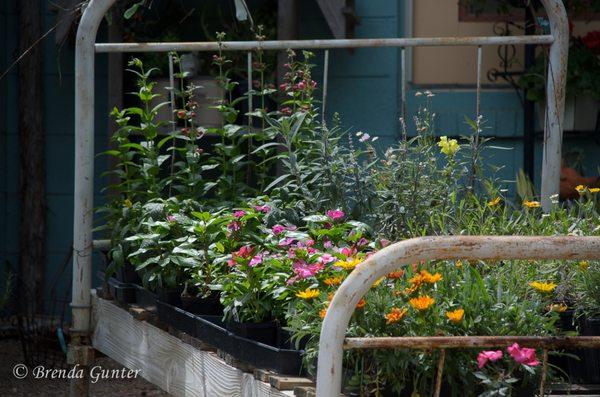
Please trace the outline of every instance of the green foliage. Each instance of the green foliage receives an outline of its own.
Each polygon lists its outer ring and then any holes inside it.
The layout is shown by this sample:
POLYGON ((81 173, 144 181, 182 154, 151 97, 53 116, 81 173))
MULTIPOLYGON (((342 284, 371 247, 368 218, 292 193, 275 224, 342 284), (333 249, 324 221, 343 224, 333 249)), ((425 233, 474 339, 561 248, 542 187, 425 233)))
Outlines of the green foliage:
MULTIPOLYGON (((337 115, 329 126, 319 116, 309 51, 298 60, 292 51, 276 110, 266 110, 276 92, 265 84, 262 52, 255 53, 259 80, 252 91, 238 96, 232 61, 221 50, 212 60, 226 98, 214 105, 222 115, 222 126, 208 129, 194 124, 197 88, 186 84, 186 74, 177 72, 178 86, 171 88, 177 99, 175 113, 177 121, 166 134, 164 121, 158 120, 150 74, 137 59, 130 63, 139 81, 136 96, 141 106, 112 111, 119 128, 114 137, 115 148, 105 153, 116 158, 110 204, 100 209, 107 223, 98 230, 108 231, 112 242, 111 256, 114 269, 128 262, 135 266, 150 289, 193 287, 199 297, 220 293, 225 319, 243 322, 275 321, 291 330, 296 344, 306 343, 305 364, 312 371, 317 355, 321 321, 338 286, 367 257, 394 241, 426 235, 600 235, 600 218, 596 209, 598 192, 583 188, 578 201, 554 204, 551 212, 543 214, 531 185, 519 176, 519 202, 511 202, 498 182, 484 177, 482 158, 489 141, 480 136, 484 120, 466 120, 473 133, 457 139, 439 135, 431 108, 432 92, 417 93, 423 102, 411 129, 402 120, 403 138, 383 153, 369 133, 344 131, 337 115), (261 103, 258 109, 242 115, 240 104, 250 95, 261 103), (208 134, 217 139, 212 148, 204 144, 208 134)), ((351 336, 514 335, 552 335, 560 332, 555 325, 559 311, 572 307, 589 316, 598 315, 600 304, 598 263, 576 264, 566 261, 540 262, 517 261, 497 262, 439 261, 407 265, 377 281, 354 311, 347 333, 351 336)), ((345 354, 346 387, 365 396, 407 390, 424 395, 431 395, 438 353, 400 350, 350 351, 345 354)), ((467 390, 490 395, 510 395, 511 388, 533 380, 537 373, 511 364, 477 368, 475 350, 448 351, 444 373, 456 396, 467 390)))

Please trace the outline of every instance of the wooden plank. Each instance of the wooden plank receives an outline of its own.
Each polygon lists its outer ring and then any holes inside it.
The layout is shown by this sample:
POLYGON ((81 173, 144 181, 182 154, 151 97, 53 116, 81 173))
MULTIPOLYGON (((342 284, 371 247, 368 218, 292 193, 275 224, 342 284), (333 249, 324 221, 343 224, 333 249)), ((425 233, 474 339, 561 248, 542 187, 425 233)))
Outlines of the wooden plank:
POLYGON ((298 377, 294 377, 282 375, 269 375, 269 384, 279 390, 292 390, 296 387, 301 386, 314 386, 314 382, 309 379, 305 378, 298 377))
POLYGON ((283 392, 271 387, 269 383, 258 380, 250 373, 246 373, 225 363, 215 352, 199 350, 189 343, 197 344, 193 338, 186 336, 182 340, 144 321, 137 321, 132 314, 111 302, 100 298, 92 290, 93 317, 92 322, 94 330, 92 342, 96 349, 128 368, 140 370, 140 376, 176 397, 290 397, 294 395, 292 391, 283 392))

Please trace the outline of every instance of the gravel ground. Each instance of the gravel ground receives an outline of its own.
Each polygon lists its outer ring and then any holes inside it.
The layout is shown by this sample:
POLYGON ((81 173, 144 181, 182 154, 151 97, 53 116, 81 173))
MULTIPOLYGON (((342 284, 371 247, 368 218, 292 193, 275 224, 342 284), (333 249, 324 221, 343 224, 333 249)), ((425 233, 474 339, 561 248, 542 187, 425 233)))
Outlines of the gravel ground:
MULTIPOLYGON (((39 396, 68 396, 69 381, 61 379, 35 379, 30 373, 23 379, 17 379, 13 374, 13 368, 18 364, 23 363, 22 353, 19 341, 13 340, 0 341, 0 396, 30 397, 39 396)), ((90 396, 109 397, 141 396, 166 397, 171 396, 140 377, 136 379, 102 379, 90 384, 90 396)), ((108 357, 98 357, 93 364, 107 370, 120 370, 124 368, 108 357)))

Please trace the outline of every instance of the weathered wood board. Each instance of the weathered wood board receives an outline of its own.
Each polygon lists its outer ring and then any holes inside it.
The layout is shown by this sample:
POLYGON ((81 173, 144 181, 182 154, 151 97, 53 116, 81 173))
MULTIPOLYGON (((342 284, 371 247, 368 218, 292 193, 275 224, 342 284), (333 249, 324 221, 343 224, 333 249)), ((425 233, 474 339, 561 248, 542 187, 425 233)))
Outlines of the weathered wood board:
POLYGON ((200 350, 172 335, 144 321, 137 320, 127 311, 106 300, 99 298, 92 290, 93 318, 94 331, 92 341, 94 348, 105 354, 129 369, 139 369, 142 377, 176 397, 288 397, 294 395, 292 391, 280 391, 257 379, 253 376, 227 364, 213 352, 200 350))

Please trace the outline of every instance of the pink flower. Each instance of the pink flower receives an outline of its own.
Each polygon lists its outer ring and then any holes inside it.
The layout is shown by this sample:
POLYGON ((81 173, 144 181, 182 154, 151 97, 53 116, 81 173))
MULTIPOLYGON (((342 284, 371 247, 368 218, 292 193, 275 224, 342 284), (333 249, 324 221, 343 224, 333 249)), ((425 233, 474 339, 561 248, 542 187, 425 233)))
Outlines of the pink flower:
POLYGON ((233 222, 232 222, 227 225, 227 229, 231 232, 239 231, 241 228, 241 223, 236 221, 235 221, 233 222))
POLYGON ((248 258, 253 255, 254 248, 248 245, 244 246, 243 246, 233 255, 235 256, 243 258, 248 258))
POLYGON ((236 265, 236 261, 232 258, 230 258, 229 260, 228 258, 227 265, 231 267, 232 267, 236 265))
POLYGON ((329 249, 333 247, 333 243, 329 240, 326 240, 324 243, 324 248, 329 249))
POLYGON ((536 358, 536 354, 535 349, 531 348, 521 348, 516 342, 514 344, 508 347, 507 351, 518 364, 522 364, 530 366, 535 366, 539 365, 539 361, 536 358))
POLYGON ((279 234, 286 230, 286 227, 282 225, 278 224, 275 224, 272 229, 272 233, 275 235, 279 234))
POLYGON ((344 247, 340 249, 340 253, 347 257, 354 256, 357 252, 358 251, 354 248, 344 247))
POLYGON ((250 260, 249 265, 251 267, 253 267, 261 263, 262 263, 263 257, 263 256, 264 255, 260 254, 255 256, 250 260))
POLYGON ((299 90, 303 90, 307 87, 306 86, 305 82, 301 81, 302 82, 299 82, 297 86, 299 90))
POLYGON ((294 242, 296 240, 293 238, 285 238, 285 239, 281 241, 278 245, 281 246, 288 246, 294 242))
POLYGON ((380 242, 382 248, 387 247, 389 244, 390 246, 391 241, 386 239, 381 239, 380 242))
POLYGON ((233 214, 234 217, 236 218, 240 218, 246 215, 246 212, 242 210, 238 210, 240 211, 235 211, 233 214))
POLYGON ((172 215, 168 215, 167 217, 167 221, 170 222, 174 222, 176 221, 176 217, 172 215))
POLYGON ((359 139, 360 142, 365 142, 369 140, 371 138, 369 134, 365 133, 364 134, 363 133, 359 139))
POLYGON ((263 206, 258 205, 253 208, 258 212, 267 213, 271 210, 270 206, 266 205, 261 205, 263 206))
POLYGON ((336 260, 337 259, 333 256, 327 253, 326 253, 322 255, 322 256, 318 258, 318 262, 322 264, 325 264, 330 263, 336 260))
POLYGON ((357 246, 360 247, 365 246, 369 244, 369 241, 365 238, 364 237, 362 238, 357 242, 357 246))
POLYGON ((306 241, 306 245, 307 247, 311 247, 314 246, 315 242, 313 239, 310 239, 306 241))
POLYGON ((302 279, 312 277, 321 270, 323 269, 323 265, 319 263, 315 264, 307 265, 305 261, 298 261, 293 264, 293 270, 296 275, 297 276, 302 279))
POLYGON ((338 209, 334 210, 328 210, 326 213, 326 214, 331 220, 336 221, 341 219, 345 217, 345 213, 342 211, 338 209))
POLYGON ((503 357, 503 353, 500 349, 496 351, 481 351, 478 355, 477 360, 478 364, 478 368, 482 368, 486 365, 488 361, 494 362, 502 358, 503 357))

